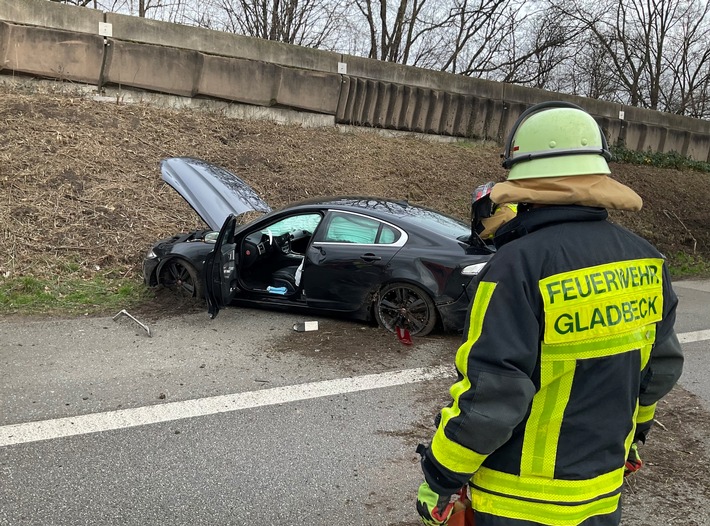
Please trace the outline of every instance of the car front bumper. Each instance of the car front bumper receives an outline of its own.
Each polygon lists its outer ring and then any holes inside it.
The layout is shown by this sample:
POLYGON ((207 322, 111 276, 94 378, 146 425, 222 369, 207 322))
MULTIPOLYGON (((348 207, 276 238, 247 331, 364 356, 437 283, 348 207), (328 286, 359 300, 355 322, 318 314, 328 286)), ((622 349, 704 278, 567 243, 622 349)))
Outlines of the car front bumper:
POLYGON ((158 258, 145 258, 142 265, 143 279, 145 285, 151 287, 158 285, 156 270, 158 266, 159 262, 158 258))
POLYGON ((441 317, 443 328, 445 332, 452 332, 463 333, 466 323, 470 306, 472 301, 475 288, 475 280, 472 279, 458 298, 452 302, 444 304, 438 304, 437 308, 441 317))

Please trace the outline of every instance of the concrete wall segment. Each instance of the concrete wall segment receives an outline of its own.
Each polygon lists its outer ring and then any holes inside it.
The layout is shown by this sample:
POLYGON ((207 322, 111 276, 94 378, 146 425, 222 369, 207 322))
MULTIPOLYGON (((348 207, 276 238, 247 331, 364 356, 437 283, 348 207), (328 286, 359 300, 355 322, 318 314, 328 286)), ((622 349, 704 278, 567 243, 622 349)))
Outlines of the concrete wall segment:
POLYGON ((628 106, 616 106, 625 112, 625 120, 632 121, 643 122, 650 125, 654 125, 683 130, 687 129, 697 133, 710 134, 710 120, 696 119, 685 116, 628 106))
POLYGON ((639 143, 638 151, 659 151, 663 152, 665 147, 666 134, 664 128, 660 128, 656 126, 644 125, 645 128, 643 136, 643 143, 639 143))
POLYGON ((686 155, 694 159, 703 160, 703 155, 707 152, 706 162, 710 162, 710 136, 706 135, 689 134, 690 143, 687 150, 686 155))
POLYGON ((665 141, 663 152, 677 152, 681 153, 684 147, 686 139, 686 133, 684 130, 668 129, 668 132, 666 136, 665 141))
POLYGON ((254 60, 292 67, 326 72, 337 73, 337 65, 341 55, 336 53, 234 34, 203 28, 188 26, 112 13, 106 13, 106 21, 112 24, 113 38, 156 45, 194 50, 207 54, 254 60))
POLYGON ((103 40, 100 36, 28 26, 3 24, 3 48, 1 69, 48 78, 78 82, 98 84, 103 54, 103 40))
POLYGON ((0 0, 0 20, 23 25, 28 25, 51 28, 90 34, 98 34, 99 22, 103 21, 103 15, 101 11, 85 7, 80 7, 56 3, 45 0, 0 0))
POLYGON ((200 54, 203 58, 203 70, 198 82, 197 91, 199 95, 265 106, 274 106, 276 102, 282 68, 276 65, 263 62, 222 57, 200 54))
POLYGON ((177 95, 186 96, 194 96, 197 91, 197 84, 202 66, 202 55, 195 51, 157 46, 114 40, 110 40, 107 49, 108 54, 104 71, 104 81, 108 84, 119 86, 135 87, 177 95))
POLYGON ((278 92, 276 99, 278 105, 297 108, 320 113, 334 114, 337 108, 340 88, 340 75, 321 72, 310 72, 298 69, 283 67, 281 73, 278 92))
POLYGON ((426 113, 424 120, 424 133, 438 134, 443 132, 442 119, 442 115, 444 111, 445 99, 443 92, 439 91, 432 91, 428 97, 428 110, 426 113))
POLYGON ((351 76, 401 84, 455 93, 476 93, 487 97, 502 98, 502 84, 483 79, 479 79, 432 70, 403 65, 344 54, 340 60, 347 64, 347 74, 351 76))
POLYGON ((7 55, 10 44, 9 45, 10 39, 11 29, 9 24, 4 22, 0 22, 0 71, 7 68, 7 61, 8 63, 7 55))

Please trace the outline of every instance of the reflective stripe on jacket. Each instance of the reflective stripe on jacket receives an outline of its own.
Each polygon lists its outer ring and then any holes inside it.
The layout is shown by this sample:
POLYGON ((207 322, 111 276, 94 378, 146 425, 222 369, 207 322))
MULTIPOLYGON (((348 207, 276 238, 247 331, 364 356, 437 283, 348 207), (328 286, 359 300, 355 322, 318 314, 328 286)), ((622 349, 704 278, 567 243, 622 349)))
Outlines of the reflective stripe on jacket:
POLYGON ((455 356, 459 379, 451 388, 452 404, 442 410, 440 422, 428 452, 439 471, 455 482, 471 478, 473 508, 487 514, 550 525, 573 526, 593 516, 613 514, 618 506, 627 453, 633 441, 639 438, 636 427, 650 427, 656 401, 671 389, 681 372, 682 356, 673 331, 677 301, 662 256, 647 241, 607 221, 605 209, 567 206, 542 208, 523 213, 503 228, 505 236, 516 241, 502 245, 480 275, 463 343, 455 356))

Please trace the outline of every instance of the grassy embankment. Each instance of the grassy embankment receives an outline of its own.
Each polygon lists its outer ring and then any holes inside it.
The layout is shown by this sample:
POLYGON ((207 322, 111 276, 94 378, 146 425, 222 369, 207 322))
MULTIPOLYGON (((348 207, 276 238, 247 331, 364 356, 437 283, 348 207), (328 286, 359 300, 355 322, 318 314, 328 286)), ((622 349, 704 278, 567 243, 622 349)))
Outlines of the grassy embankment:
MULTIPOLYGON (((114 313, 123 308, 132 308, 155 298, 155 291, 145 288, 138 268, 126 274, 125 270, 105 269, 88 278, 81 275, 78 265, 68 263, 51 279, 28 276, 0 276, 0 314, 41 315, 69 316, 74 315, 97 315, 114 313)), ((614 153, 618 161, 627 163, 685 170, 694 170, 710 173, 710 164, 690 160, 676 154, 645 154, 617 148, 614 153)), ((710 275, 710 261, 700 256, 682 252, 669 255, 671 273, 676 279, 704 278, 710 275)))

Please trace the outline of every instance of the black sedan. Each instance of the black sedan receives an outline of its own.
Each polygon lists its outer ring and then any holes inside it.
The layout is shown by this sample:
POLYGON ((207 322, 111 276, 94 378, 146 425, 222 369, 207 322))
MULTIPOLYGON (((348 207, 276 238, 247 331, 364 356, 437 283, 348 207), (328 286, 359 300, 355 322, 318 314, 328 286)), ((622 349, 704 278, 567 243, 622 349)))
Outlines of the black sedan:
POLYGON ((438 326, 445 331, 462 331, 471 295, 472 281, 491 256, 491 252, 472 232, 471 226, 439 212, 400 201, 370 197, 324 197, 297 202, 273 212, 244 181, 222 168, 192 158, 171 158, 161 162, 162 178, 179 192, 212 229, 182 234, 157 242, 144 261, 144 281, 149 285, 181 286, 197 298, 205 294, 211 316, 215 317, 222 306, 235 304, 311 310, 316 313, 336 313, 362 320, 375 320, 383 327, 393 332, 398 328, 407 329, 411 335, 426 335, 438 326), (241 226, 239 216, 251 210, 265 214, 241 226))

